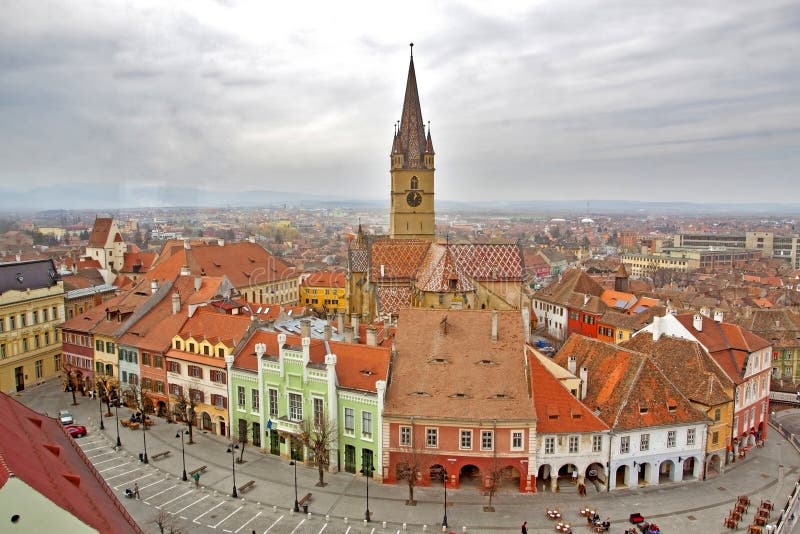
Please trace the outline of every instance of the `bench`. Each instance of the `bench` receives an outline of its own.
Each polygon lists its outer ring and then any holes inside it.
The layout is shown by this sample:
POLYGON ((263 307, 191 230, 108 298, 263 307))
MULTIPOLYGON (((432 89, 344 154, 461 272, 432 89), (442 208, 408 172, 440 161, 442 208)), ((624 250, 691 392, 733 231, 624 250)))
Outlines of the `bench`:
POLYGON ((155 460, 160 458, 169 456, 172 452, 170 450, 166 450, 152 455, 151 457, 154 461, 155 460))
POLYGON ((252 488, 255 484, 255 480, 250 480, 238 488, 239 492, 244 492, 252 488))
POLYGON ((308 493, 298 501, 298 504, 301 506, 309 502, 312 496, 312 493, 308 493))
POLYGON ((206 464, 188 472, 190 477, 197 473, 203 473, 207 468, 206 464))

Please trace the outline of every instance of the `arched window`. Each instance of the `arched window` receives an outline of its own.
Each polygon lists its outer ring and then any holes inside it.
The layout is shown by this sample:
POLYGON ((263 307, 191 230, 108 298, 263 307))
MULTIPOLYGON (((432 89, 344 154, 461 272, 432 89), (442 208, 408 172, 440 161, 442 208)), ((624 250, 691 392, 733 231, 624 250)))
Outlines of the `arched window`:
POLYGON ((410 189, 414 190, 418 189, 418 179, 416 176, 412 176, 411 180, 410 181, 410 189))

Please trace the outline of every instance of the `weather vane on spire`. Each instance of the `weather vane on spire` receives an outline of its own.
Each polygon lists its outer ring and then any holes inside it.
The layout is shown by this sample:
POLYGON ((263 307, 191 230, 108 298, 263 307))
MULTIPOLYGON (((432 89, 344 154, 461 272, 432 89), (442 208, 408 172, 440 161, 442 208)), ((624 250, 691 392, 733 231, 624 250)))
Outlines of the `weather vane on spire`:
POLYGON ((413 49, 414 43, 412 43, 414 42, 410 43, 411 53, 411 58, 413 58, 413 49))

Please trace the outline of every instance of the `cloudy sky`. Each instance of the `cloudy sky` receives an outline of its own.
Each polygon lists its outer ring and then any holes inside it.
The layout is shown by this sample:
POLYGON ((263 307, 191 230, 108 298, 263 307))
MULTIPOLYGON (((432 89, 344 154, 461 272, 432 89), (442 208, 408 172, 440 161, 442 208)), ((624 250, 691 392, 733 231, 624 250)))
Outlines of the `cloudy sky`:
POLYGON ((0 186, 20 188, 64 182, 175 185, 292 191, 388 200, 388 166, 393 124, 400 116, 409 58, 409 44, 412 40, 424 120, 431 122, 437 165, 437 198, 451 200, 536 199, 599 199, 800 202, 800 7, 795 0, 722 1, 684 1, 390 2, 329 2, 81 0, 0 1, 0 186))

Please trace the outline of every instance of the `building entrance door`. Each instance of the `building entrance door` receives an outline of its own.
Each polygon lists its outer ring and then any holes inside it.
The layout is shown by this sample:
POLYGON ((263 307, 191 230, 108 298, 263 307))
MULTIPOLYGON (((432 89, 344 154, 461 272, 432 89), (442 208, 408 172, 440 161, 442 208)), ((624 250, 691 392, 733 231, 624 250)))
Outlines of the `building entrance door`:
POLYGON ((23 391, 25 387, 24 382, 24 370, 21 366, 15 368, 15 374, 16 392, 23 391))

